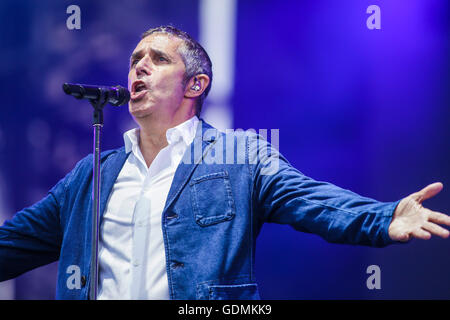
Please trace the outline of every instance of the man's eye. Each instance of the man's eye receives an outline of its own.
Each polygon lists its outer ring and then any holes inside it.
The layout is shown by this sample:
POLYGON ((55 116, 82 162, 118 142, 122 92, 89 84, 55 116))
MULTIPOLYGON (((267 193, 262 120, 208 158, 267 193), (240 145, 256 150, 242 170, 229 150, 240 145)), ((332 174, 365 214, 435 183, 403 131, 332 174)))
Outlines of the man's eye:
POLYGON ((168 61, 165 57, 161 56, 160 57, 159 55, 158 60, 161 61, 167 62, 168 61))
POLYGON ((130 66, 135 66, 137 64, 138 60, 136 59, 135 59, 131 61, 130 66))

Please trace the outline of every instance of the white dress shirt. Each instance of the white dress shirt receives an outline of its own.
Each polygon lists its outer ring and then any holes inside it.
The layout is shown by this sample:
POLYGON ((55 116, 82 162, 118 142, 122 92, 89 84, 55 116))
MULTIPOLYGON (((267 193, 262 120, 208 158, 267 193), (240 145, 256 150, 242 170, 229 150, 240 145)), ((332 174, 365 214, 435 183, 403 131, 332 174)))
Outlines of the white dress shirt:
POLYGON ((176 169, 186 149, 194 139, 199 119, 196 116, 175 127, 167 130, 166 135, 168 145, 159 152, 148 168, 139 147, 139 128, 133 129, 124 133, 125 151, 130 154, 118 176, 108 200, 100 227, 99 250, 99 288, 98 299, 169 299, 169 292, 166 268, 166 258, 162 230, 161 219, 167 196, 173 180, 176 169))

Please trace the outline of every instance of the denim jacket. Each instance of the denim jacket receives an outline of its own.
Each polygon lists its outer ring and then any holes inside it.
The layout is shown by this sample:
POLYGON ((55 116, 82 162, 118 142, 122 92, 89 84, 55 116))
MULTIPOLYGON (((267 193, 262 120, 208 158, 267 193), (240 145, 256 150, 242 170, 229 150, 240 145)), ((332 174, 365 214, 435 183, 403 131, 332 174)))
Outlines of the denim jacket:
MULTIPOLYGON (((398 202, 379 202, 328 183, 313 180, 292 167, 286 159, 264 139, 255 134, 241 131, 222 133, 201 120, 195 138, 186 152, 176 171, 161 218, 164 241, 170 299, 258 299, 259 295, 254 273, 255 255, 255 241, 264 222, 287 224, 300 231, 317 234, 329 242, 383 247, 394 242, 389 238, 387 230, 398 202)), ((56 299, 88 299, 91 244, 92 182, 92 171, 93 156, 89 155, 80 161, 73 170, 57 183, 41 201, 17 213, 0 228, 0 281, 10 279, 39 266, 59 260, 56 299)), ((123 148, 103 152, 101 156, 101 179, 100 214, 104 210, 114 183, 128 155, 123 148)))

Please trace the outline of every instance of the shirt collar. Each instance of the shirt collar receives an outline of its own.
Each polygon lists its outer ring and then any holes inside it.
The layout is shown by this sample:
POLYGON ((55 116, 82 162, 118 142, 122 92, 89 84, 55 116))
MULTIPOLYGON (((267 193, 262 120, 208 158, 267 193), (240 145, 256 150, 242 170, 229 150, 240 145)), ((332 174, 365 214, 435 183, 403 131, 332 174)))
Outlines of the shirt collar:
POLYGON ((197 116, 193 116, 193 117, 175 127, 168 129, 166 133, 166 137, 169 144, 176 142, 178 142, 181 138, 185 143, 187 145, 191 144, 195 136, 197 125, 199 121, 197 116))
MULTIPOLYGON (((172 128, 169 128, 166 132, 166 138, 169 145, 177 142, 181 139, 186 145, 190 145, 194 139, 196 132, 199 120, 197 116, 193 116, 193 117, 186 121, 172 128)), ((129 130, 123 134, 125 148, 125 152, 128 153, 135 149, 139 147, 139 128, 135 128, 130 130, 129 130)))

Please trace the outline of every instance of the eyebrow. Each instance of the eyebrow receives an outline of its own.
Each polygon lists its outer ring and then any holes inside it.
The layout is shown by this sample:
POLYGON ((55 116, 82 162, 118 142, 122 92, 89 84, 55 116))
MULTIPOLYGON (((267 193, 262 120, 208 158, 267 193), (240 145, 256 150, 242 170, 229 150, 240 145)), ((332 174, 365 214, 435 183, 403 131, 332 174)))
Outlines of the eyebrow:
MULTIPOLYGON (((150 51, 154 54, 160 55, 166 57, 170 60, 173 60, 172 56, 160 50, 154 48, 150 48, 150 51)), ((142 56, 144 51, 144 49, 142 49, 140 50, 132 53, 132 54, 130 58, 130 61, 132 61, 136 58, 138 58, 142 56)))

